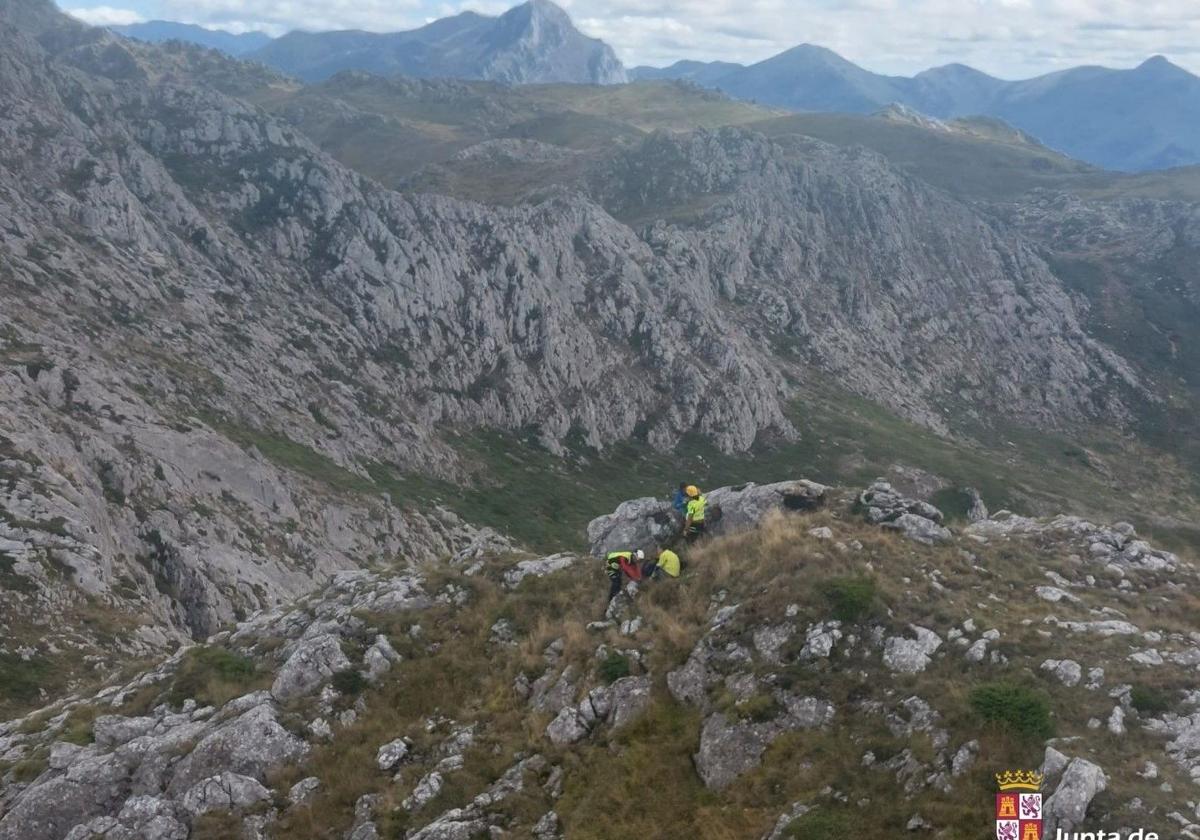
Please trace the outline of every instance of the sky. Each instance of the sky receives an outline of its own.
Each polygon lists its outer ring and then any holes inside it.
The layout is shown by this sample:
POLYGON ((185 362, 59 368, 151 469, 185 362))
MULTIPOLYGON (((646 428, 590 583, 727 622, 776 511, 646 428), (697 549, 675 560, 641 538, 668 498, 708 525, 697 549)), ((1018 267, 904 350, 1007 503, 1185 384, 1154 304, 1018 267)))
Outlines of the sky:
MULTIPOLYGON (((959 61, 1006 79, 1024 78, 1087 63, 1129 68, 1158 53, 1200 74, 1200 0, 559 0, 583 32, 608 41, 628 67, 643 64, 662 66, 681 59, 757 62, 803 42, 824 46, 873 71, 908 76, 930 67, 959 61)), ((516 3, 503 0, 106 0, 111 5, 93 5, 84 0, 58 0, 63 8, 91 24, 118 24, 150 19, 175 20, 238 32, 258 29, 276 35, 292 29, 319 30, 356 28, 377 31, 402 31, 465 10, 497 15, 516 3)))

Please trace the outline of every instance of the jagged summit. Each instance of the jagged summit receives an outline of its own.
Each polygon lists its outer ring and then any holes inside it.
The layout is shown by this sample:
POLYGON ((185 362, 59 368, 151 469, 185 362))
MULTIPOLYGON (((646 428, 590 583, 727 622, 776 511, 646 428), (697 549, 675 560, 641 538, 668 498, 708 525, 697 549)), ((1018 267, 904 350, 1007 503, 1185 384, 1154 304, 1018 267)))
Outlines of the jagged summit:
POLYGON ((567 13, 549 0, 532 0, 495 17, 466 12, 408 32, 381 34, 362 32, 288 33, 249 56, 306 81, 322 80, 343 70, 356 69, 389 76, 447 77, 494 80, 507 83, 562 82, 610 84, 626 81, 625 71, 610 46, 579 33, 567 13))

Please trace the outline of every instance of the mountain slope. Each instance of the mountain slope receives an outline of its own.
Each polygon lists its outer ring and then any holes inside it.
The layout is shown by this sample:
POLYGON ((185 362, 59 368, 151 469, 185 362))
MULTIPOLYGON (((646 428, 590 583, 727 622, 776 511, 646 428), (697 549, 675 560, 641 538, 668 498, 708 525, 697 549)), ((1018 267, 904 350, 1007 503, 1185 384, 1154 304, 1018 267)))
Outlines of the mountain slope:
POLYGON ((252 32, 236 34, 220 30, 213 30, 195 25, 158 20, 109 28, 123 36, 152 43, 177 40, 219 50, 233 56, 240 56, 262 48, 272 40, 271 36, 261 32, 252 32))
MULTIPOLYGON (((1195 832, 1196 712, 1195 559, 1156 551, 1126 525, 1098 525, 1066 515, 1042 522, 1003 514, 953 526, 935 546, 914 542, 862 519, 895 516, 906 506, 940 518, 938 510, 877 484, 862 494, 798 483, 719 490, 734 528, 690 553, 683 578, 630 587, 605 609, 605 581, 593 557, 484 555, 469 564, 344 573, 311 598, 261 613, 132 677, 0 726, 0 840, 54 840, 136 835, 214 840, 242 836, 299 840, 336 837, 470 838, 499 833, 540 838, 692 838, 881 837, 907 833, 914 822, 946 836, 983 837, 993 825, 996 773, 1017 768, 1043 769, 1046 829, 1068 831, 1086 824, 1133 825, 1169 836, 1195 832), (812 510, 788 511, 788 498, 802 498, 812 510)), ((640 498, 609 517, 643 535, 664 503, 640 498)))
POLYGON ((385 76, 445 77, 489 80, 511 84, 558 82, 612 84, 626 81, 625 71, 611 49, 602 42, 580 34, 565 12, 548 0, 531 0, 495 18, 468 12, 408 32, 381 34, 353 31, 318 33, 291 32, 248 56, 305 81, 320 81, 345 70, 361 70, 385 76))
MULTIPOLYGON (((1200 164, 1200 79, 1159 56, 1133 69, 1078 68, 1019 82, 1003 81, 958 64, 928 70, 913 78, 891 77, 868 72, 826 49, 805 44, 754 65, 710 76, 702 74, 694 80, 740 98, 797 111, 826 111, 867 114, 897 102, 938 118, 984 115, 999 117, 1070 157, 1109 169, 1134 171, 1200 164)), ((659 78, 692 78, 696 68, 682 64, 654 72, 659 78)))

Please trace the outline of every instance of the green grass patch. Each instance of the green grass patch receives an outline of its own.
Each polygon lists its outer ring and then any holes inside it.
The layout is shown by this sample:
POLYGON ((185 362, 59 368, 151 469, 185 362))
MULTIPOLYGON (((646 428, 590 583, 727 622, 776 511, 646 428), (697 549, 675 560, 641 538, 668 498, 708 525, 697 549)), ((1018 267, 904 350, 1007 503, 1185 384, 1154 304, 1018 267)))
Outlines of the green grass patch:
POLYGON ((167 696, 167 701, 173 705, 179 705, 191 698, 201 705, 220 706, 229 700, 264 686, 270 681, 268 675, 261 674, 254 661, 244 656, 219 647, 196 647, 187 652, 176 673, 167 696))
POLYGON ((38 700, 42 689, 51 690, 51 664, 47 659, 35 656, 26 661, 18 655, 10 653, 0 653, 0 701, 7 703, 26 704, 38 700))
POLYGON ((970 693, 969 701, 973 710, 988 723, 1015 735, 1029 739, 1044 740, 1053 736, 1054 730, 1049 702, 1046 696, 1039 691, 1009 682, 992 682, 977 686, 970 693))
POLYGON ((266 458, 278 466, 305 476, 338 491, 363 494, 375 494, 380 490, 372 481, 341 466, 328 457, 280 433, 256 429, 210 416, 202 416, 206 423, 244 448, 254 447, 266 458))
POLYGON ((793 820, 785 829, 784 836, 792 840, 842 840, 856 835, 854 820, 848 811, 840 808, 819 807, 793 820))
POLYGON ((820 584, 819 589, 829 608, 831 616, 837 620, 849 623, 857 622, 870 615, 875 604, 878 590, 873 579, 866 577, 843 577, 827 580, 820 584))

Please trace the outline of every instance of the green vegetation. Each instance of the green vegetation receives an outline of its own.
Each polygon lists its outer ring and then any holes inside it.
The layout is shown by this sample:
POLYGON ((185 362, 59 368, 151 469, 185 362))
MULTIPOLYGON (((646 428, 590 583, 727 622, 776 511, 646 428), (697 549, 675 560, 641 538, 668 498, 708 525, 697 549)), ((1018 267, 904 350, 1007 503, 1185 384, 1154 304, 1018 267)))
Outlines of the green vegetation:
POLYGON ((1054 729, 1048 700, 1044 694, 1029 688, 1009 682, 993 682, 978 686, 971 691, 970 702, 976 713, 986 721, 1018 736, 1041 741, 1053 736, 1054 729))
POLYGON ((8 703, 29 704, 41 697, 41 690, 51 691, 55 686, 49 679, 52 670, 50 662, 44 658, 35 655, 26 660, 14 653, 0 653, 0 707, 8 703))
POLYGON ((194 699, 201 705, 220 706, 229 700, 269 684, 269 679, 259 671, 253 660, 245 656, 222 648, 204 646, 189 650, 176 672, 166 696, 167 702, 177 706, 189 699, 194 699))
POLYGON ((849 623, 857 622, 870 615, 876 599, 876 586, 873 579, 865 577, 831 579, 820 584, 820 591, 830 608, 830 615, 837 620, 849 623))
POLYGON ((1131 691, 1130 700, 1131 705, 1142 715, 1151 716, 1159 715, 1170 710, 1172 705, 1170 698, 1167 693, 1153 686, 1143 685, 1134 685, 1131 691))
POLYGON ((599 675, 604 682, 610 684, 630 675, 631 669, 628 657, 614 652, 609 654, 598 666, 599 675))
POLYGON ((279 433, 255 429, 210 415, 201 418, 211 426, 243 447, 254 447, 266 458, 281 467, 298 473, 325 485, 336 491, 370 494, 378 490, 371 481, 348 470, 324 455, 279 433))
POLYGON ((77 707, 70 712, 64 724, 63 732, 59 735, 59 740, 83 746, 94 742, 93 725, 100 712, 99 707, 88 705, 77 707))
POLYGON ((812 810, 790 823, 785 831, 785 836, 791 840, 842 840, 849 837, 857 836, 855 821, 848 809, 824 807, 812 810))
POLYGON ((356 669, 350 668, 335 673, 332 680, 332 687, 341 694, 348 697, 355 697, 362 693, 369 684, 365 676, 356 669))

